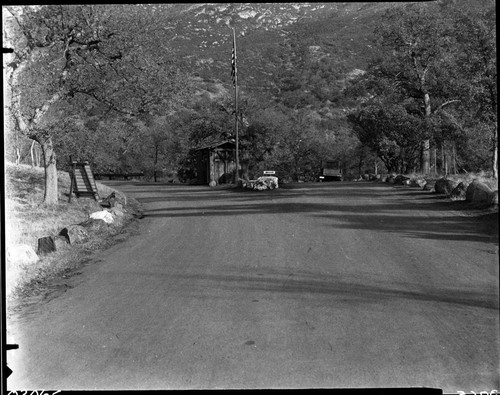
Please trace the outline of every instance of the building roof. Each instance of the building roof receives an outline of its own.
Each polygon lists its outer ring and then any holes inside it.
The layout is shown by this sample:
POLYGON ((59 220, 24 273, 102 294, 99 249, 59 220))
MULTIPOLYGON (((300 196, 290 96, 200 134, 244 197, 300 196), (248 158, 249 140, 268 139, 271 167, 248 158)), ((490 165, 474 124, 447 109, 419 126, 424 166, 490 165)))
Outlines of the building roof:
POLYGON ((230 145, 233 149, 235 146, 235 140, 233 139, 228 139, 226 140, 217 140, 209 142, 207 141, 203 142, 202 145, 199 146, 193 149, 196 151, 206 149, 211 149, 219 147, 225 145, 230 145))

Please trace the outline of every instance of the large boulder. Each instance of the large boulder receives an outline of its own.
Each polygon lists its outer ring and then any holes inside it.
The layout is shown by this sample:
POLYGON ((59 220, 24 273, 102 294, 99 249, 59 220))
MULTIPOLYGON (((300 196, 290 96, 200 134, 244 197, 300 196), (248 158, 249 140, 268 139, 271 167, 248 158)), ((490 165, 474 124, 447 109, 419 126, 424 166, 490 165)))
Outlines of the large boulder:
POLYGON ((466 191, 468 186, 469 185, 463 182, 460 182, 452 191, 450 194, 450 198, 453 200, 465 200, 466 198, 466 191))
POLYGON ((490 195, 490 197, 489 204, 494 205, 498 205, 498 189, 497 191, 493 191, 490 195))
POLYGON ((6 248, 6 258, 9 262, 18 263, 29 264, 33 264, 37 262, 39 258, 32 246, 21 244, 17 245, 10 246, 6 248))
POLYGON ((38 243, 37 254, 40 255, 50 253, 56 251, 56 247, 54 238, 51 236, 46 236, 48 237, 43 237, 38 239, 38 243))
POLYGON ((109 227, 108 223, 101 219, 97 219, 91 218, 79 224, 80 225, 84 227, 88 234, 89 233, 99 233, 107 231, 109 227))
POLYGON ((415 179, 411 179, 410 184, 411 187, 414 187, 423 188, 426 183, 425 179, 419 178, 413 178, 415 179))
POLYGON ((115 191, 113 192, 105 198, 100 202, 100 204, 102 207, 106 207, 111 208, 115 206, 117 200, 115 191))
POLYGON ((453 190, 457 187, 458 183, 456 181, 445 178, 441 178, 436 181, 435 186, 435 193, 442 194, 450 195, 453 190))
POLYGON ((123 207, 118 202, 118 204, 110 209, 111 214, 115 216, 120 217, 124 216, 123 207))
POLYGON ((81 225, 70 225, 61 230, 59 234, 60 236, 64 236, 69 244, 76 244, 83 243, 87 241, 89 237, 87 230, 81 225))
POLYGON ((49 236, 43 237, 38 239, 38 247, 37 254, 40 255, 47 254, 59 250, 63 248, 67 245, 67 239, 63 236, 49 236))
POLYGON ((57 235, 59 236, 53 236, 55 245, 56 246, 56 250, 60 250, 66 247, 67 247, 68 243, 67 239, 63 236, 57 235))
POLYGON ((90 218, 93 219, 98 219, 102 220, 107 223, 110 224, 114 221, 112 214, 108 211, 107 210, 104 210, 96 212, 90 214, 90 218))
POLYGON ((427 191, 434 192, 435 188, 435 185, 436 181, 434 180, 428 180, 425 184, 422 189, 425 191, 427 191))
POLYGON ((493 196, 493 191, 485 184, 475 179, 468 187, 466 191, 466 201, 476 203, 482 203, 491 204, 493 196))

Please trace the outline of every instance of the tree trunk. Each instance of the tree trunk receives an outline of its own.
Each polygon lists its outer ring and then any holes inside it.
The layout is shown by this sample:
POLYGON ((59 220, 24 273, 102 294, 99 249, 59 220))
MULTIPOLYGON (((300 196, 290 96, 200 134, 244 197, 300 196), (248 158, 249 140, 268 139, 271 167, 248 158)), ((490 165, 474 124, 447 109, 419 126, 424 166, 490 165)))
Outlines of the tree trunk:
POLYGON ((445 159, 444 152, 445 151, 444 142, 442 142, 441 145, 441 156, 440 171, 440 175, 443 175, 444 171, 444 163, 445 159))
POLYGON ((35 154, 36 163, 36 167, 41 167, 41 150, 39 145, 36 145, 35 154))
POLYGON ((456 145, 454 141, 452 144, 452 160, 453 174, 457 174, 456 156, 456 145))
POLYGON ((294 170, 295 174, 295 178, 298 183, 300 179, 299 174, 299 170, 298 161, 295 161, 294 170))
POLYGON ((32 168, 35 167, 36 163, 35 155, 34 150, 35 140, 33 140, 31 146, 30 150, 31 158, 31 166, 32 168))
MULTIPOLYGON (((422 171, 424 175, 429 175, 430 171, 430 141, 431 140, 427 139, 422 142, 422 171)), ((426 118, 431 116, 431 110, 430 97, 428 93, 424 93, 425 114, 426 118)))
POLYGON ((383 156, 379 156, 380 160, 384 163, 384 167, 385 166, 388 173, 392 173, 393 169, 392 163, 391 162, 389 158, 383 156))
POLYGON ((492 155, 492 165, 493 177, 498 180, 498 133, 496 124, 494 130, 493 134, 492 149, 493 150, 492 155))
POLYGON ((432 167, 434 175, 435 176, 437 176, 437 151, 436 147, 433 147, 432 152, 432 167))
POLYGON ((444 172, 445 178, 448 174, 448 164, 449 160, 448 149, 447 144, 443 144, 444 160, 444 172))
POLYGON ((358 165, 358 175, 361 179, 362 175, 362 170, 364 159, 364 154, 363 156, 364 151, 362 150, 360 154, 358 165))
MULTIPOLYGON (((14 62, 6 71, 8 83, 11 89, 11 110, 12 114, 16 120, 19 130, 26 136, 40 143, 44 162, 45 176, 45 184, 44 203, 51 205, 58 203, 58 181, 56 163, 56 158, 51 137, 39 136, 35 133, 36 127, 53 104, 57 103, 65 95, 64 84, 69 75, 68 71, 71 63, 68 54, 69 40, 64 54, 66 62, 59 78, 59 89, 39 108, 35 109, 34 114, 30 119, 25 119, 21 110, 21 99, 22 93, 20 90, 19 78, 23 71, 33 59, 39 56, 39 52, 30 51, 29 54, 18 62, 14 62)), ((13 8, 8 8, 9 12, 18 19, 22 12, 13 8)))
POLYGON ((398 166, 398 173, 403 174, 405 174, 406 153, 406 152, 405 148, 401 148, 400 151, 400 162, 398 166))
POLYGON ((45 183, 44 203, 50 205, 56 205, 58 202, 58 179, 56 163, 56 157, 53 145, 52 139, 50 137, 45 139, 40 142, 44 161, 45 183))
POLYGON ((155 147, 155 154, 153 168, 153 173, 154 181, 156 184, 157 180, 157 171, 156 171, 158 160, 159 147, 157 144, 155 147))
POLYGON ((17 130, 16 133, 16 165, 17 167, 20 163, 20 160, 21 156, 19 144, 19 136, 17 130))

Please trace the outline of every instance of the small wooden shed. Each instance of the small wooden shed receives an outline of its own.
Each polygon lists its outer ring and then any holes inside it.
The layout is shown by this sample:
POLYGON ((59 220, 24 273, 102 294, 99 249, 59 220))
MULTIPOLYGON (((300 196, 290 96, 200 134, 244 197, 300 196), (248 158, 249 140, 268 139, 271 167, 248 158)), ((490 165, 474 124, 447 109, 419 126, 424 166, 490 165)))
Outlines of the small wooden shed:
POLYGON ((195 149, 197 166, 197 180, 198 184, 209 184, 213 181, 217 184, 232 183, 236 166, 235 159, 236 145, 234 140, 223 140, 204 144, 195 149))

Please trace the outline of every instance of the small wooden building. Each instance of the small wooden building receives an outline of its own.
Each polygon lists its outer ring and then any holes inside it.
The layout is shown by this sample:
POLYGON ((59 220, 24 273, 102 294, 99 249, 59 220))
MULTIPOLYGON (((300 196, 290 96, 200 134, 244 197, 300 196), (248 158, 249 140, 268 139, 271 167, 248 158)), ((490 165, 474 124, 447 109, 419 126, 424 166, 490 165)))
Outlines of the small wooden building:
POLYGON ((213 180, 217 184, 232 183, 234 178, 234 174, 236 167, 235 159, 236 145, 234 140, 221 140, 208 143, 206 143, 195 149, 197 166, 197 184, 211 184, 213 180))

